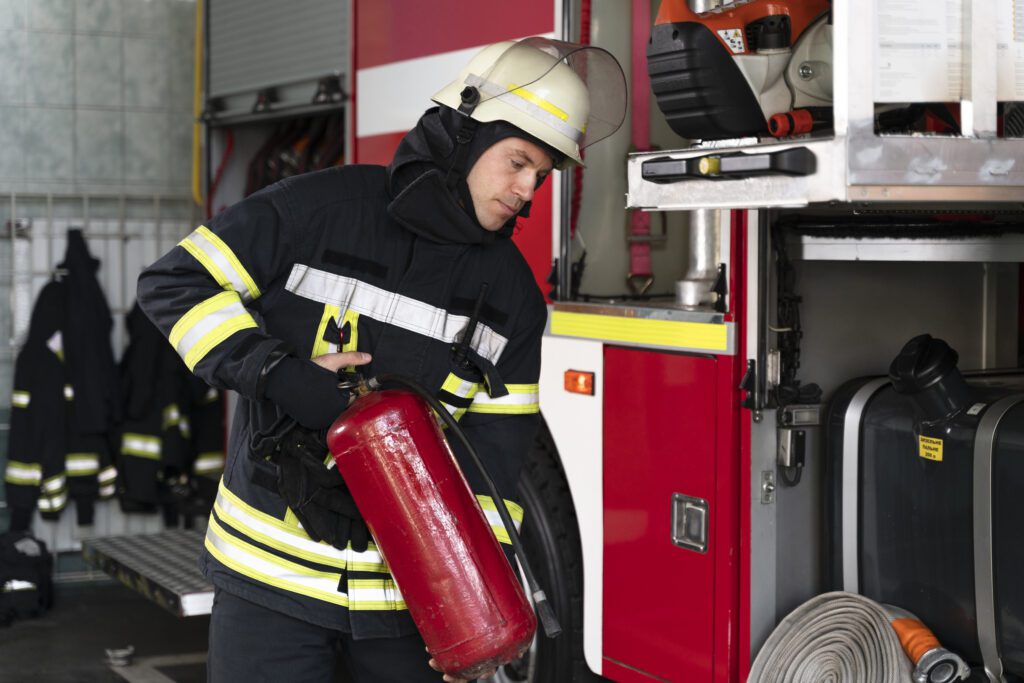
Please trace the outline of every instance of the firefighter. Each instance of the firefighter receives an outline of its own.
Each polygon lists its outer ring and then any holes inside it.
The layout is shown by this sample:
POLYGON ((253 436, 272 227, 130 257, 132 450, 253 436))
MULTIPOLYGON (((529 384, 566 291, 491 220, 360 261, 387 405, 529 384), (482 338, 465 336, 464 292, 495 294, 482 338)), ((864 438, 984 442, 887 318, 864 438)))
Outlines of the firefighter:
MULTIPOLYGON (((216 387, 235 390, 241 396, 229 440, 228 459, 206 537, 201 569, 215 586, 208 660, 209 680, 331 680, 338 652, 356 681, 438 681, 442 675, 433 669, 400 594, 339 475, 322 465, 328 457, 321 434, 349 404, 335 373, 346 368, 371 376, 386 372, 407 375, 434 392, 461 423, 520 523, 523 509, 514 503, 521 463, 539 422, 537 387, 546 305, 529 268, 510 238, 518 217, 526 215, 535 192, 553 170, 581 164, 583 147, 614 132, 625 114, 625 81, 619 64, 605 51, 539 38, 488 46, 445 88, 401 142, 389 167, 347 166, 290 178, 256 193, 201 226, 140 276, 138 294, 143 309, 166 335, 192 371, 216 387), (476 334, 463 345, 460 335, 476 316, 476 334)), ((463 467, 473 491, 486 491, 472 467, 463 467)), ((493 509, 494 501, 480 495, 481 507, 493 509)))

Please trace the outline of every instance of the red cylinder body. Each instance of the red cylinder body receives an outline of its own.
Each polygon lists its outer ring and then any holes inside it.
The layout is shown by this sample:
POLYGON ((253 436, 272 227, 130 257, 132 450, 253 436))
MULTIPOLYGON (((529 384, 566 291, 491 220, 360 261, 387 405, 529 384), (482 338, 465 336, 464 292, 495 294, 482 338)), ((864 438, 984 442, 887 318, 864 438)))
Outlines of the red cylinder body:
POLYGON ((389 390, 369 393, 357 399, 331 426, 327 438, 329 448, 393 576, 430 653, 445 673, 470 680, 520 656, 530 646, 536 626, 535 615, 426 402, 410 392, 389 390))

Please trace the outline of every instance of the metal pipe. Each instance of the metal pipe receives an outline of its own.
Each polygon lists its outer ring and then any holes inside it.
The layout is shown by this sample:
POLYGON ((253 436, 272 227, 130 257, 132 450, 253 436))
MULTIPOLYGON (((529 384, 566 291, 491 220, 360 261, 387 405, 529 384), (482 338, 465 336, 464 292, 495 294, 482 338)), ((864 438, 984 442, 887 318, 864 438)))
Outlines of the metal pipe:
POLYGON ((676 282, 676 302, 685 308, 693 309, 709 306, 715 302, 715 296, 712 288, 717 277, 720 247, 720 210, 704 209, 689 212, 689 230, 688 269, 683 279, 676 282))

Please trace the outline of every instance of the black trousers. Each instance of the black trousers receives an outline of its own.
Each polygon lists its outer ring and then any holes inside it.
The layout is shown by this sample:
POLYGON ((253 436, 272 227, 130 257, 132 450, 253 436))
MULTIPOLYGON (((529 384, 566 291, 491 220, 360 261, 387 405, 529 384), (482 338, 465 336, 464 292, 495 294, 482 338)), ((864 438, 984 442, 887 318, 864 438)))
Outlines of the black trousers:
POLYGON ((209 683, 264 682, 331 683, 336 680, 352 683, 440 683, 443 674, 430 669, 423 639, 417 634, 400 638, 353 640, 349 634, 313 625, 255 604, 216 588, 210 624, 207 675, 209 683), (345 667, 347 671, 335 672, 337 666, 345 667))

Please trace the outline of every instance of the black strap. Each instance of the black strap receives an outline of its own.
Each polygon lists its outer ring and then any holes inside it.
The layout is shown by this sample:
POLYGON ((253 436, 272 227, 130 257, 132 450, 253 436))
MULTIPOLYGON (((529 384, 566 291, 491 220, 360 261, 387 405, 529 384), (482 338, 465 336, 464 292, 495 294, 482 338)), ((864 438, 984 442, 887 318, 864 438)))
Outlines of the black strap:
POLYGON ((461 123, 455 135, 456 147, 452 163, 448 170, 446 177, 446 185, 450 191, 454 190, 459 181, 464 178, 466 162, 468 157, 470 144, 476 132, 477 122, 471 118, 472 113, 480 101, 480 93, 475 87, 467 86, 461 93, 461 103, 457 111, 461 116, 461 123))

